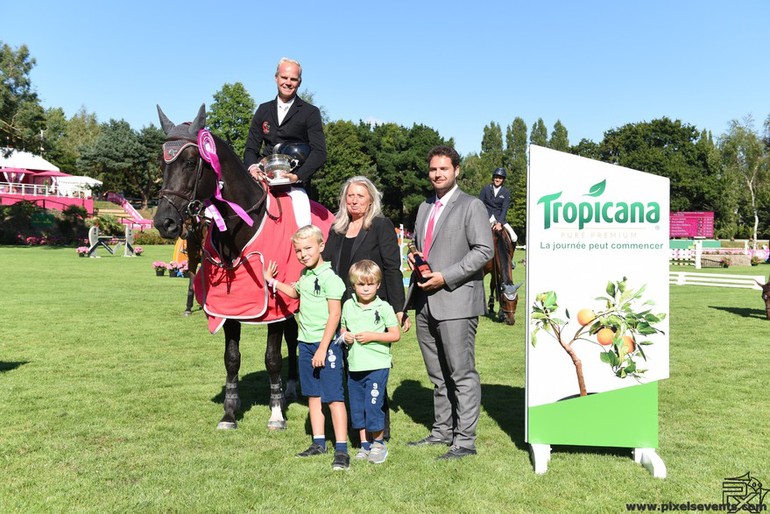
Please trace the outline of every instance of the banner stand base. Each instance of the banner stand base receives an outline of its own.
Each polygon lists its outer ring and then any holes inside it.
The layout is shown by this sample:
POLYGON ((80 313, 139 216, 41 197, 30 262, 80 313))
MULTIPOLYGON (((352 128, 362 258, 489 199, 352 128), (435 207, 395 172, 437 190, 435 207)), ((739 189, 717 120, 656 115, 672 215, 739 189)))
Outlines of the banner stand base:
POLYGON ((551 458, 551 445, 547 444, 540 444, 536 443, 534 444, 530 444, 530 457, 536 474, 543 474, 547 471, 548 463, 551 458))
POLYGON ((633 451, 634 461, 640 464, 652 474, 656 478, 666 478, 667 474, 667 470, 665 464, 656 452, 654 448, 635 448, 633 451))
MULTIPOLYGON (((641 465, 651 473, 656 478, 666 478, 667 474, 667 470, 665 464, 654 448, 635 448, 633 451, 633 457, 635 462, 641 465)), ((548 467, 551 457, 551 445, 547 444, 536 444, 530 444, 530 458, 536 474, 546 474, 548 467)))

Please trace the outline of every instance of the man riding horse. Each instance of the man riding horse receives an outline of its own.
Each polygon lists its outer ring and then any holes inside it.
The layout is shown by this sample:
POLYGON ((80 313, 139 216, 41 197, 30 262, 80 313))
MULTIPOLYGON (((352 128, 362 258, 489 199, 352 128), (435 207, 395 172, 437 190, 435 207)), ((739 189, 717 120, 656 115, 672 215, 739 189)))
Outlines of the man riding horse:
POLYGON ((517 291, 521 284, 514 285, 512 279, 512 271, 515 266, 513 259, 517 238, 516 234, 512 228, 506 221, 507 212, 511 202, 511 193, 503 184, 507 175, 505 168, 497 168, 493 171, 491 183, 482 188, 479 196, 486 208, 493 236, 495 251, 495 256, 485 267, 485 273, 491 273, 490 288, 490 297, 488 303, 488 308, 490 312, 494 311, 495 298, 500 305, 499 319, 504 319, 507 324, 511 325, 515 323, 515 311, 518 298, 517 291))
MULTIPOLYGON (((290 340, 291 326, 296 334, 296 322, 292 318, 297 306, 295 301, 270 291, 262 279, 262 270, 266 261, 282 262, 283 280, 292 280, 302 270, 289 245, 276 243, 286 241, 298 228, 289 202, 285 194, 271 192, 264 182, 253 180, 229 145, 205 129, 205 106, 201 106, 194 122, 177 125, 171 122, 159 108, 159 118, 167 139, 163 146, 164 180, 154 222, 162 237, 173 239, 186 235, 186 220, 203 216, 204 210, 213 209, 211 227, 203 244, 203 265, 195 279, 195 295, 207 316, 209 329, 213 333, 224 327, 226 381, 225 386, 224 415, 217 428, 229 429, 237 427, 236 416, 241 404, 238 389, 240 362, 241 323, 268 324, 268 332, 265 361, 270 383, 270 417, 268 429, 285 429, 287 424, 283 415, 284 395, 281 386, 281 337, 286 330, 287 342, 296 344, 296 335, 290 340)), ((319 204, 312 203, 313 224, 327 232, 331 222, 331 214, 319 204)), ((292 378, 290 357, 290 383, 292 378)))

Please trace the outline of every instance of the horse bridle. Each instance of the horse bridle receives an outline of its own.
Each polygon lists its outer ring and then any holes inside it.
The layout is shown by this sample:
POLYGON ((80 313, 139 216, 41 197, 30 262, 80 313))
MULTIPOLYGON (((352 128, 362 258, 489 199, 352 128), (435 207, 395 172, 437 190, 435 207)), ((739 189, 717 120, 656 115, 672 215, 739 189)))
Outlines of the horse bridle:
MULTIPOLYGON (((177 212, 182 222, 186 219, 200 220, 206 207, 206 203, 197 198, 197 189, 202 177, 204 160, 200 153, 199 145, 186 139, 174 139, 166 141, 163 145, 164 154, 163 158, 166 166, 173 163, 189 145, 197 150, 197 161, 195 173, 195 177, 191 194, 184 191, 180 191, 168 189, 161 189, 159 196, 159 201, 165 199, 177 212), (170 195, 175 196, 187 201, 187 205, 181 210, 169 196, 170 195)), ((250 208, 245 211, 248 215, 259 209, 266 199, 267 194, 263 194, 261 198, 250 208)), ((229 215, 228 219, 236 218, 239 215, 229 215)))
MULTIPOLYGON (((200 217, 205 209, 204 202, 196 198, 198 186, 202 177, 203 167, 203 159, 197 151, 198 156, 195 173, 195 178, 191 194, 189 194, 185 191, 179 191, 168 189, 161 189, 159 197, 159 201, 164 199, 172 205, 179 215, 182 221, 188 218, 196 219, 200 217), (187 204, 182 210, 173 202, 169 195, 175 196, 187 201, 187 204)), ((185 140, 168 140, 163 145, 164 154, 163 158, 166 166, 173 163, 179 156, 186 147, 191 146, 198 150, 198 144, 185 140), (178 143, 170 146, 169 143, 178 143)))

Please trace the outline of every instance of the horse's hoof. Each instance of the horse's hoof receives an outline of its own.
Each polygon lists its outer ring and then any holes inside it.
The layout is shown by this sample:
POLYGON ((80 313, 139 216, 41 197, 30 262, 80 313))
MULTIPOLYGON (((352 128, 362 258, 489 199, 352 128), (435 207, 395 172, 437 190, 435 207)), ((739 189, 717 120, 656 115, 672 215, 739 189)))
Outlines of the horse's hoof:
POLYGON ((184 317, 188 317, 191 316, 192 312, 190 311, 184 311, 183 315, 184 317))
POLYGON ((287 428, 287 424, 286 420, 269 420, 267 425, 268 429, 273 431, 280 430, 286 430, 287 428))
POLYGON ((233 430, 237 429, 237 422, 220 421, 217 426, 218 431, 219 430, 233 430))

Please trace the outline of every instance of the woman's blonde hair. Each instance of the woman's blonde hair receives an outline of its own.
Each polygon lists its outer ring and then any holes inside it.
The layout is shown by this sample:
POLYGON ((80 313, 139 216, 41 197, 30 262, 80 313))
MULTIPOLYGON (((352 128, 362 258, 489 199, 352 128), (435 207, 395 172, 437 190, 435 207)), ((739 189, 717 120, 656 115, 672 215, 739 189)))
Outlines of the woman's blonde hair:
POLYGON ((382 272, 379 266, 373 261, 368 259, 364 259, 352 264, 349 271, 349 280, 351 285, 354 285, 360 282, 366 284, 380 284, 382 280, 382 272))
POLYGON ((371 202, 365 215, 363 221, 363 227, 366 231, 371 227, 372 221, 375 217, 382 215, 381 208, 381 194, 371 180, 363 176, 354 176, 346 181, 342 188, 339 200, 339 207, 332 225, 332 229, 339 234, 344 234, 346 233, 351 220, 346 208, 346 197, 349 187, 354 184, 360 185, 366 188, 371 199, 371 202))

